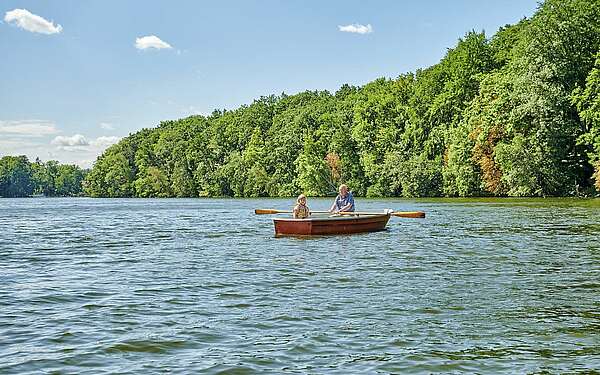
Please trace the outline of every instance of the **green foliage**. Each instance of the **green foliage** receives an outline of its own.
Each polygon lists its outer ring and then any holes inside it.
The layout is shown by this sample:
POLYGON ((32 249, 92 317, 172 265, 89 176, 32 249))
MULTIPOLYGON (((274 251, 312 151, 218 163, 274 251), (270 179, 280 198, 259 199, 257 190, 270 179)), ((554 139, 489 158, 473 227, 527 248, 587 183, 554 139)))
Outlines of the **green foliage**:
MULTIPOLYGON (((156 129, 145 129, 126 138, 100 156, 83 184, 90 196, 188 197, 203 196, 235 196, 239 197, 290 196, 303 192, 310 195, 328 195, 341 183, 347 183, 356 195, 383 196, 538 196, 579 194, 593 188, 592 176, 600 190, 599 58, 600 40, 600 0, 545 0, 533 17, 502 28, 488 40, 484 33, 469 31, 436 65, 391 79, 378 79, 361 87, 344 85, 333 95, 325 91, 309 91, 296 94, 263 97, 237 109, 161 123, 156 129)), ((38 173, 33 166, 35 179, 56 181, 43 173, 54 174, 53 170, 38 173)), ((57 187, 46 183, 49 191, 57 187)))
POLYGON ((82 183, 85 177, 85 171, 74 165, 58 165, 57 170, 57 174, 53 179, 54 193, 51 195, 58 196, 77 196, 82 194, 82 183))
POLYGON ((43 164, 39 159, 31 164, 26 156, 6 156, 0 159, 0 197, 25 197, 35 194, 41 194, 45 196, 77 196, 82 194, 82 182, 85 176, 86 171, 74 165, 61 165, 55 161, 49 161, 43 164))
POLYGON ((83 185, 86 194, 92 197, 129 197, 134 195, 134 173, 131 165, 125 155, 118 151, 119 144, 108 149, 107 152, 98 159, 91 172, 87 175, 83 185))
POLYGON ((600 51, 596 56, 595 66, 588 75, 584 89, 578 88, 573 92, 572 101, 576 106, 584 126, 584 131, 579 140, 580 144, 583 146, 590 163, 594 165, 595 171, 593 176, 595 181, 595 188, 600 193, 600 51))
POLYGON ((164 173, 156 167, 148 167, 144 172, 144 176, 135 180, 134 185, 137 196, 145 198, 152 197, 169 197, 171 193, 169 182, 164 173))
POLYGON ((469 132, 469 126, 463 123, 461 126, 452 131, 448 148, 445 157, 445 165, 442 172, 443 176, 443 193, 447 196, 457 196, 464 197, 485 195, 482 186, 482 174, 481 170, 476 163, 473 157, 473 150, 475 147, 475 141, 469 132))
POLYGON ((26 156, 5 156, 0 161, 0 196, 5 197, 23 197, 31 195, 34 190, 34 185, 32 177, 32 169, 26 156))
POLYGON ((309 196, 323 196, 336 189, 331 177, 331 172, 325 158, 325 153, 320 151, 313 140, 312 135, 305 136, 305 143, 302 151, 296 160, 297 170, 297 183, 301 190, 305 194, 309 196))
POLYGON ((400 154, 395 153, 387 155, 385 166, 390 184, 390 189, 383 192, 371 191, 371 195, 385 195, 391 191, 396 195, 400 195, 404 197, 416 197, 441 196, 443 187, 442 184, 443 180, 442 175, 442 160, 440 156, 432 160, 428 159, 424 154, 413 156, 408 159, 404 159, 400 154))

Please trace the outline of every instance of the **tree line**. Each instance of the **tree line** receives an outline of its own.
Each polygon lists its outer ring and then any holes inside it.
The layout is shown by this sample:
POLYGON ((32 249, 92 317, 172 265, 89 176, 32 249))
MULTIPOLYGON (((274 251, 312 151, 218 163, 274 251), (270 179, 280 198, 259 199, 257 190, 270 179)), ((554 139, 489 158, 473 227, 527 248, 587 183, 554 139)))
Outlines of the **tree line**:
POLYGON ((68 165, 60 164, 56 161, 41 162, 38 158, 35 162, 30 162, 26 156, 5 156, 0 159, 0 197, 25 197, 33 195, 56 196, 78 196, 83 194, 83 190, 82 183, 85 177, 86 171, 75 165, 68 165))
POLYGON ((163 121, 156 128, 140 130, 103 152, 85 179, 84 188, 87 195, 101 197, 293 196, 301 192, 315 196, 330 195, 341 182, 348 184, 356 195, 377 197, 466 196, 553 196, 594 195, 600 191, 600 0, 545 0, 533 16, 502 28, 493 36, 487 37, 484 32, 469 31, 436 65, 390 79, 381 78, 360 87, 344 85, 337 92, 315 91, 264 97, 234 110, 215 110, 210 116, 193 116, 175 121, 163 121))

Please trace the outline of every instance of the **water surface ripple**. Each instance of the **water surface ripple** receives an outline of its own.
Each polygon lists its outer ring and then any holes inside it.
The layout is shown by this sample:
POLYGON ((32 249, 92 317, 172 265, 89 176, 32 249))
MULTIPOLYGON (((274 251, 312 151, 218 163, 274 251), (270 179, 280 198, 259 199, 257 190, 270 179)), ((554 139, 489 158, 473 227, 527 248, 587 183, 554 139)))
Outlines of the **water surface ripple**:
MULTIPOLYGON (((2 199, 0 203, 0 373, 212 373, 507 373, 578 373, 600 368, 600 201, 589 200, 358 200, 361 209, 427 210, 427 219, 391 219, 388 231, 361 235, 312 238, 274 238, 270 216, 254 216, 252 208, 289 208, 290 200, 173 199, 169 200, 83 199, 2 199)), ((330 201, 311 199, 312 209, 325 209, 330 201)))

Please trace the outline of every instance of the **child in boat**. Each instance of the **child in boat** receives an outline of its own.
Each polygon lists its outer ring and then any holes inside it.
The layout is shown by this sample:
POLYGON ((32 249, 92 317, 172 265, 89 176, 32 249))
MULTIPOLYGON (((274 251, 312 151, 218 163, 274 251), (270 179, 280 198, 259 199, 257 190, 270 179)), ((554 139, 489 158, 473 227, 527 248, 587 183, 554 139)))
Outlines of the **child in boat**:
POLYGON ((302 219, 306 218, 310 216, 310 211, 307 205, 306 206, 307 201, 306 196, 302 194, 298 196, 296 205, 293 209, 293 217, 296 219, 302 219))

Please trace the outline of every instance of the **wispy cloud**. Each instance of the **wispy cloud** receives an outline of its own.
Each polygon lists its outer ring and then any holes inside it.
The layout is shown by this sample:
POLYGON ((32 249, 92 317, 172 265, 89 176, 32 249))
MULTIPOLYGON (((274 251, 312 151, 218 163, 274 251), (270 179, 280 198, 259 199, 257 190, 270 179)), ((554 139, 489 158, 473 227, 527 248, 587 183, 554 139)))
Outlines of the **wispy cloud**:
POLYGON ((205 117, 209 117, 210 116, 210 112, 202 110, 194 106, 190 106, 186 109, 185 107, 182 111, 184 115, 201 115, 205 117))
POLYGON ((344 32, 361 34, 365 34, 372 33, 373 29, 371 25, 369 24, 365 25, 359 24, 350 24, 348 25, 339 25, 338 27, 339 31, 344 32))
POLYGON ((83 167, 90 167, 95 159, 108 147, 118 142, 123 138, 115 136, 102 136, 95 138, 88 138, 82 134, 64 135, 53 122, 44 120, 34 120, 4 121, 0 120, 0 157, 6 155, 27 155, 31 161, 38 157, 47 160, 57 160, 63 163, 75 163, 83 167))
POLYGON ((20 149, 27 148, 36 147, 40 146, 40 143, 35 141, 20 139, 9 139, 11 138, 6 139, 2 138, 0 141, 0 148, 2 151, 6 151, 6 149, 12 150, 15 149, 19 150, 20 149))
POLYGON ((6 12, 4 19, 7 23, 12 23, 25 30, 32 32, 46 34, 56 34, 62 32, 62 26, 58 24, 56 25, 52 22, 47 20, 40 16, 33 14, 25 9, 14 9, 14 10, 6 12))
POLYGON ((111 123, 107 123, 103 122, 99 124, 100 127, 105 130, 113 130, 115 129, 113 124, 111 123))
POLYGON ((95 161, 92 159, 84 159, 80 160, 77 160, 73 163, 75 164, 82 168, 87 169, 93 168, 92 167, 95 161))
POLYGON ((171 45, 154 35, 146 36, 136 38, 135 47, 140 50, 151 49, 151 48, 156 49, 171 49, 172 47, 171 45))
POLYGON ((60 150, 71 151, 80 151, 94 148, 102 150, 118 142, 122 138, 114 136, 102 136, 95 139, 88 140, 84 135, 78 134, 70 136, 57 136, 50 142, 60 150))
POLYGON ((20 121, 0 121, 0 133, 24 136, 44 136, 58 133, 59 132, 53 122, 42 120, 22 120, 20 121))
POLYGON ((90 145, 101 148, 105 148, 117 143, 122 139, 120 137, 112 136, 102 136, 100 137, 99 137, 94 140, 90 141, 90 145))

